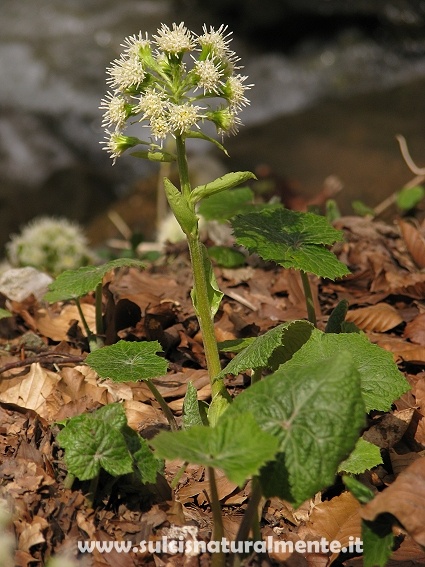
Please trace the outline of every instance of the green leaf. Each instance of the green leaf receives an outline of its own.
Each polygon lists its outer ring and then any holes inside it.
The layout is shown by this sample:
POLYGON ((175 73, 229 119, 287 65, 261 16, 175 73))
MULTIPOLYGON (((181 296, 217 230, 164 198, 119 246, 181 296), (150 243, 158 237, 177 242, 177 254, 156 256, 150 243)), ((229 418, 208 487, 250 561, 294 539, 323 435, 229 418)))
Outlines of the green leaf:
POLYGON ((168 361, 155 353, 163 351, 158 341, 142 342, 130 342, 122 340, 110 346, 106 346, 91 353, 87 356, 85 362, 98 373, 101 378, 109 378, 117 382, 144 380, 163 375, 167 373, 168 361))
POLYGON ((133 267, 144 268, 144 263, 137 260, 126 258, 120 258, 109 262, 100 266, 92 266, 82 267, 76 270, 68 270, 60 274, 56 279, 49 287, 50 291, 45 294, 44 300, 50 302, 62 301, 79 298, 96 289, 97 285, 101 283, 106 273, 116 268, 125 267, 133 267))
POLYGON ((342 232, 333 228, 324 217, 309 213, 303 213, 280 208, 266 209, 237 216, 231 220, 237 243, 243 245, 252 253, 256 253, 265 260, 271 260, 287 268, 293 268, 331 279, 342 277, 350 273, 347 267, 337 259, 335 255, 324 247, 342 239, 342 232))
POLYGON ((278 442, 272 435, 261 430, 254 419, 250 414, 239 415, 232 419, 226 419, 226 413, 215 427, 201 426, 195 426, 188 430, 175 432, 161 432, 150 442, 160 457, 170 459, 179 459, 208 467, 215 467, 223 470, 229 480, 241 485, 251 476, 256 475, 264 464, 275 456, 278 442))
POLYGON ((340 333, 343 324, 348 311, 349 303, 346 299, 342 299, 333 310, 328 320, 325 330, 326 333, 340 333))
POLYGON ((208 253, 211 258, 214 259, 217 264, 226 268, 236 268, 244 265, 246 260, 245 255, 237 250, 233 248, 225 246, 212 246, 208 248, 208 253))
POLYGON ((189 205, 189 204, 183 195, 173 184, 168 178, 163 178, 164 188, 169 205, 184 233, 187 235, 194 233, 197 229, 198 223, 198 218, 193 209, 189 205))
POLYGON ((163 151, 137 151, 130 153, 130 155, 138 158, 147 159, 151 161, 160 162, 172 162, 176 161, 176 156, 167 152, 163 151))
POLYGON ((86 414, 70 419, 64 429, 57 435, 58 444, 65 449, 65 462, 69 472, 82 481, 94 478, 99 474, 101 467, 113 476, 119 476, 133 472, 133 461, 124 438, 119 428, 113 424, 120 420, 117 414, 122 413, 125 419, 124 410, 120 404, 111 404, 112 408, 107 413, 114 418, 110 422, 95 414, 86 414))
MULTIPOLYGON (((214 317, 218 310, 224 294, 219 289, 210 258, 209 259, 207 248, 201 243, 203 266, 208 292, 208 296, 211 313, 211 316, 214 317)), ((192 289, 191 296, 194 307, 196 313, 198 313, 198 304, 196 294, 194 289, 192 289)))
POLYGON ((256 340, 255 337, 246 337, 246 338, 230 340, 223 341, 218 343, 218 348, 220 352, 238 353, 245 349, 256 340))
POLYGON ((353 495, 360 503, 365 504, 369 502, 373 499, 375 495, 373 491, 355 478, 347 475, 343 475, 342 479, 345 485, 348 489, 353 495))
POLYGON ((251 179, 256 179, 256 176, 252 173, 248 171, 244 171, 240 172, 234 172, 226 174, 204 185, 194 188, 190 196, 191 202, 195 205, 202 199, 222 192, 233 188, 251 179))
POLYGON ((277 496, 293 502, 297 506, 320 490, 332 484, 339 464, 353 449, 365 420, 365 410, 360 389, 360 377, 349 352, 340 351, 332 357, 319 363, 314 360, 302 367, 287 369, 287 364, 282 365, 275 373, 250 387, 236 398, 224 415, 225 420, 238 415, 242 424, 242 415, 250 411, 262 429, 274 435, 279 441, 279 453, 277 459, 262 470, 259 477, 265 497, 277 496))
POLYGON ((362 520, 363 559, 363 567, 385 567, 392 553, 394 542, 394 536, 392 532, 392 523, 389 516, 381 516, 378 520, 371 522, 362 520))
POLYGON ((413 187, 403 188, 397 195, 396 203, 398 207, 404 211, 407 211, 414 208, 425 196, 425 191, 424 187, 420 186, 415 186, 413 187))
POLYGON ((140 440, 140 447, 133 455, 137 468, 140 474, 142 483, 147 484, 145 483, 155 484, 157 478, 157 474, 162 472, 163 468, 163 461, 155 457, 147 442, 139 436, 140 440))
POLYGON ((217 378, 223 378, 229 374, 236 375, 248 369, 256 369, 260 368, 276 370, 279 365, 289 360, 294 353, 308 340, 313 330, 313 326, 309 322, 301 320, 296 320, 279 325, 256 338, 243 350, 237 354, 221 372, 217 378))
POLYGON ((194 426, 199 425, 203 425, 203 422, 199 407, 199 404, 197 396, 197 390, 191 382, 189 382, 187 388, 184 400, 183 407, 183 425, 184 429, 189 429, 194 426))
POLYGON ((354 200, 352 203, 352 207, 354 212, 358 215, 363 217, 368 216, 372 216, 373 218, 376 214, 375 210, 359 200, 354 200))
POLYGON ((213 144, 219 149, 224 152, 226 156, 230 156, 229 155, 227 151, 223 145, 215 139, 206 135, 203 133, 199 131, 190 131, 185 133, 185 138, 192 138, 201 139, 209 142, 213 144))
POLYGON ((394 362, 392 354, 369 342, 366 336, 357 333, 341 334, 324 333, 318 330, 314 329, 309 339, 284 366, 290 370, 304 366, 314 360, 318 364, 344 349, 350 352, 361 376, 361 387, 367 413, 372 410, 389 411, 393 402, 410 389, 409 384, 394 362))
POLYGON ((361 438, 359 438, 353 451, 346 460, 341 463, 338 469, 338 472, 344 472, 352 474, 359 474, 376 466, 383 463, 379 447, 361 438))
POLYGON ((252 190, 248 187, 243 187, 231 190, 223 194, 214 195, 203 200, 200 204, 198 210, 199 214, 203 216, 207 220, 225 221, 231 218, 237 214, 249 210, 253 210, 254 206, 253 202, 254 194, 252 190))
POLYGON ((9 311, 3 308, 0 308, 0 319, 11 317, 14 315, 9 311))

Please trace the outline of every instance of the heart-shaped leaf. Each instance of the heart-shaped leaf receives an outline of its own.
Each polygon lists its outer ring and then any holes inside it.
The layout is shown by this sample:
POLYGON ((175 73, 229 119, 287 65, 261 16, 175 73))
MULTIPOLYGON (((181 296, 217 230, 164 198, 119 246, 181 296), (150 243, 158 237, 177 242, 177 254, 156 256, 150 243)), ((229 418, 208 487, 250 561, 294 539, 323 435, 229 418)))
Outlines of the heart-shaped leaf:
POLYGON ((331 279, 339 278, 350 273, 347 267, 336 258, 325 246, 342 240, 342 232, 333 228, 324 217, 310 213, 303 213, 280 208, 266 209, 237 216, 231 220, 237 242, 245 247, 252 253, 256 253, 265 260, 271 260, 287 268, 293 268, 331 279))
POLYGON ((339 352, 345 350, 350 352, 361 377, 361 388, 367 412, 373 410, 388 411, 395 400, 410 389, 409 384, 394 362, 392 354, 369 342, 366 336, 355 333, 342 333, 338 334, 326 333, 314 329, 309 339, 294 355, 285 365, 288 371, 297 368, 301 368, 313 360, 318 364, 339 352))
POLYGON ((266 466, 261 472, 260 480, 265 497, 278 496, 292 502, 297 506, 320 490, 332 483, 340 462, 352 451, 359 436, 359 432, 365 421, 365 410, 360 388, 360 376, 349 352, 340 351, 331 358, 324 360, 319 364, 315 361, 300 367, 288 369, 283 365, 272 375, 255 384, 238 396, 224 415, 225 420, 240 415, 240 423, 243 424, 242 415, 250 412, 262 428, 276 437, 279 442, 279 453, 277 459, 266 466))
POLYGON ((168 365, 167 360, 155 354, 163 350, 158 341, 140 342, 130 342, 122 340, 112 345, 94 351, 87 356, 85 362, 99 374, 103 378, 109 378, 117 382, 145 380, 166 374, 168 365))

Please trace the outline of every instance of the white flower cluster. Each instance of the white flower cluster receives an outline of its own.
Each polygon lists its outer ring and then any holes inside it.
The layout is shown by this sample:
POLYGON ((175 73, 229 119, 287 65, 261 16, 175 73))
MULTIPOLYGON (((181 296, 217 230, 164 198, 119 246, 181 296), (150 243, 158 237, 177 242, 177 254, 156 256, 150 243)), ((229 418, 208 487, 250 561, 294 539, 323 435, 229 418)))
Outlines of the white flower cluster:
POLYGON ((95 259, 94 255, 87 246, 87 240, 79 226, 66 219, 58 219, 46 217, 40 217, 32 221, 22 229, 21 234, 12 235, 10 242, 6 244, 6 250, 9 262, 14 267, 31 266, 55 276, 67 269, 74 269, 92 263, 95 259))
POLYGON ((220 26, 218 30, 204 26, 202 35, 196 35, 187 29, 182 21, 179 25, 173 24, 171 28, 164 23, 152 40, 140 33, 126 38, 122 46, 124 50, 120 58, 115 60, 107 71, 109 76, 107 80, 110 90, 102 101, 100 107, 104 112, 102 125, 106 128, 105 148, 114 160, 127 149, 141 143, 148 144, 137 138, 123 135, 127 123, 142 122, 150 129, 152 137, 161 143, 169 135, 188 135, 205 120, 213 122, 219 134, 236 133, 241 122, 238 115, 243 107, 250 103, 244 93, 252 86, 245 83, 247 78, 237 71, 242 68, 237 65, 239 59, 229 47, 231 33, 227 33, 227 26, 220 26), (191 56, 185 61, 186 53, 191 56))

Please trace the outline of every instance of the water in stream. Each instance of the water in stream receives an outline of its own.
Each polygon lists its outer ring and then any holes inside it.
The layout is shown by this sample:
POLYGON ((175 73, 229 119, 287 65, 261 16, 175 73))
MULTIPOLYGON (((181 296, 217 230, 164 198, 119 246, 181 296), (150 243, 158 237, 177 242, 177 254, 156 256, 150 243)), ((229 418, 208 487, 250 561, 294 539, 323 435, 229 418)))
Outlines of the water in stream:
MULTIPOLYGON (((0 244, 22 223, 40 213, 61 214, 87 222, 95 212, 125 192, 138 177, 149 175, 155 166, 125 157, 113 167, 98 143, 103 137, 98 106, 105 92, 105 68, 118 54, 123 38, 141 29, 153 33, 160 24, 184 19, 198 31, 204 20, 202 10, 193 12, 193 3, 162 0, 69 0, 62 2, 46 0, 2 0, 0 33, 0 244)), ((398 132, 405 134, 419 163, 423 154, 424 116, 425 51, 405 48, 409 42, 392 44, 387 32, 384 42, 354 24, 337 27, 328 37, 316 34, 304 35, 288 49, 279 49, 279 38, 264 48, 250 41, 250 30, 234 39, 234 48, 242 58, 246 73, 255 86, 250 93, 251 105, 242 116, 245 126, 238 137, 229 141, 231 159, 225 162, 226 168, 240 167, 254 168, 257 163, 268 162, 279 175, 290 178, 300 191, 311 193, 320 189, 324 179, 331 174, 340 176, 346 188, 341 197, 344 207, 354 195, 375 202, 398 184, 409 179, 409 173, 399 156, 393 137, 398 132)), ((419 20, 420 11, 414 3, 419 20)))

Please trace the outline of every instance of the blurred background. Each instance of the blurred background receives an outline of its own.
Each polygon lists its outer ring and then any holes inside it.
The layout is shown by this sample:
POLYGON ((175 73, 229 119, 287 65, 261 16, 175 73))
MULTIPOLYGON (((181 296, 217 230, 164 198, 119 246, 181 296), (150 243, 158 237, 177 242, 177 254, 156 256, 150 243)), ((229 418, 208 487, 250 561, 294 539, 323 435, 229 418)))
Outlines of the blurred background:
POLYGON ((217 26, 225 23, 235 33, 232 48, 237 52, 254 87, 249 93, 251 104, 241 115, 244 125, 239 135, 226 141, 230 159, 201 143, 194 151, 194 166, 207 171, 210 163, 213 178, 217 164, 225 170, 253 169, 273 180, 277 190, 306 200, 321 192, 331 176, 343 187, 336 198, 343 212, 350 213, 352 199, 359 199, 373 207, 412 178, 400 154, 395 134, 404 134, 416 164, 425 166, 425 2, 421 0, 208 0, 68 0, 64 2, 44 0, 1 0, 0 35, 0 246, 28 220, 41 214, 65 216, 85 224, 94 243, 110 235, 111 223, 103 218, 112 203, 125 203, 132 213, 126 218, 124 205, 120 213, 137 230, 152 238, 156 165, 128 157, 120 158, 114 166, 99 144, 103 137, 99 104, 106 91, 105 69, 120 53, 122 39, 141 30, 154 34, 161 23, 183 22, 195 32, 201 32, 202 24, 217 26))

